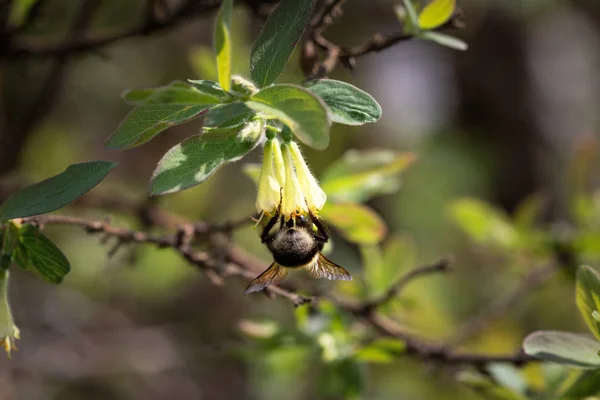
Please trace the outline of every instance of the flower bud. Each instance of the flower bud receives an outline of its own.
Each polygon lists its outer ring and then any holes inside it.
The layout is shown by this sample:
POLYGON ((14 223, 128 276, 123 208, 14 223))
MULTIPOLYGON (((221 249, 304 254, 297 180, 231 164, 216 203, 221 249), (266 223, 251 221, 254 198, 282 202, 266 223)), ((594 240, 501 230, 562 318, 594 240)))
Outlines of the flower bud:
POLYGON ((327 197, 308 167, 297 144, 293 140, 290 144, 291 155, 299 184, 309 208, 316 213, 324 206, 327 197))
POLYGON ((263 212, 270 215, 275 211, 279 204, 281 195, 280 192, 282 186, 282 182, 280 183, 277 176, 274 171, 275 154, 278 153, 281 158, 281 154, 279 148, 279 143, 277 139, 270 139, 265 142, 264 149, 263 162, 259 178, 258 187, 258 192, 256 204, 256 208, 259 213, 263 212))
POLYGON ((8 281, 9 273, 7 269, 1 269, 0 272, 0 346, 4 348, 7 354, 10 359, 12 350, 17 350, 15 340, 20 338, 20 333, 14 322, 8 300, 8 281))

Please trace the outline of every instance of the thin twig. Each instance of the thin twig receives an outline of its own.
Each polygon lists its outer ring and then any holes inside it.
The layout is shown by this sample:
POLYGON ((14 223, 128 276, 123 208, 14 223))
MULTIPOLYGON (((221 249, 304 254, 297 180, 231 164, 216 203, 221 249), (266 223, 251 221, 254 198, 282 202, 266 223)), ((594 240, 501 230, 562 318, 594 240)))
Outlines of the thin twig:
POLYGON ((431 274, 450 271, 451 265, 450 258, 443 258, 429 265, 420 266, 410 271, 400 278, 393 284, 388 289, 384 294, 379 297, 366 302, 365 307, 369 309, 374 309, 382 306, 388 303, 399 294, 406 285, 416 279, 416 278, 431 274))

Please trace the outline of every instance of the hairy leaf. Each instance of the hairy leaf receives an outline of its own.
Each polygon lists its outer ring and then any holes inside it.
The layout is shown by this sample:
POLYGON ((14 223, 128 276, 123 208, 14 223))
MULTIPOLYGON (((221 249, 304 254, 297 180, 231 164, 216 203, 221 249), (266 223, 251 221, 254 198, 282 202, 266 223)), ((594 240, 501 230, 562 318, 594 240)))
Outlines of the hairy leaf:
POLYGON ((226 163, 237 161, 254 148, 258 143, 262 134, 263 121, 255 120, 247 123, 241 131, 236 129, 228 131, 208 131, 200 135, 192 136, 168 151, 160 161, 154 173, 150 183, 150 191, 152 195, 158 195, 176 192, 201 183, 210 177, 218 168, 226 163))
POLYGON ((248 107, 243 103, 230 103, 217 106, 207 112, 204 118, 204 129, 227 128, 232 128, 241 124, 245 123, 255 116, 256 112, 248 107))
POLYGON ((102 181, 106 176, 118 163, 109 161, 93 161, 70 165, 64 172, 40 182, 26 187, 10 196, 0 208, 0 220, 4 220, 25 217, 47 213, 68 205, 82 196, 102 181))
POLYGON ((225 91, 223 87, 218 83, 213 81, 207 80, 187 80, 195 89, 204 94, 217 98, 222 101, 226 100, 231 98, 231 95, 225 91))
POLYGON ((253 47, 250 60, 250 71, 252 80, 260 87, 265 87, 274 82, 284 68, 293 50, 311 17, 313 9, 313 0, 283 0, 271 14, 267 20, 253 47))
POLYGON ((366 92, 350 84, 340 81, 328 79, 311 80, 303 84, 303 85, 321 98, 329 108, 331 119, 334 122, 347 125, 359 125, 376 122, 380 119, 382 112, 381 107, 373 97, 366 92))
POLYGON ((289 127, 297 138, 306 144, 320 150, 325 149, 329 143, 329 134, 330 122, 326 108, 322 100, 306 89, 298 86, 287 84, 269 86, 259 91, 247 102, 247 106, 261 113, 270 118, 277 118, 289 127))
POLYGON ((117 129, 109 138, 105 144, 106 149, 119 150, 132 148, 143 144, 149 141, 158 134, 169 127, 186 122, 219 103, 218 98, 202 93, 196 89, 180 83, 174 83, 168 86, 156 91, 126 116, 117 129))

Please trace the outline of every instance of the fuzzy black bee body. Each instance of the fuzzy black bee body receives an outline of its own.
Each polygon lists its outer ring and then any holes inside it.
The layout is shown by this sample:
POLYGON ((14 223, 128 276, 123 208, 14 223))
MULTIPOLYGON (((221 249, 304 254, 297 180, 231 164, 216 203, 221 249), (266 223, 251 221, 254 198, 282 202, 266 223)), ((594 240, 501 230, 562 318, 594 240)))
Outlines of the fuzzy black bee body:
POLYGON ((267 223, 262 231, 261 238, 273 255, 274 261, 269 268, 251 282, 245 290, 245 294, 263 289, 269 285, 283 280, 286 276, 288 268, 306 268, 311 275, 316 278, 324 278, 332 280, 352 280, 351 275, 343 268, 334 263, 320 253, 328 239, 328 235, 318 218, 309 211, 309 219, 302 215, 292 217, 287 220, 281 215, 279 207, 277 212, 267 223), (279 219, 280 223, 279 230, 274 233, 270 232, 279 219))
POLYGON ((312 262, 324 247, 325 241, 315 239, 312 229, 312 224, 305 220, 300 222, 299 218, 293 227, 280 230, 265 241, 266 245, 273 255, 275 262, 286 267, 300 267, 312 262))

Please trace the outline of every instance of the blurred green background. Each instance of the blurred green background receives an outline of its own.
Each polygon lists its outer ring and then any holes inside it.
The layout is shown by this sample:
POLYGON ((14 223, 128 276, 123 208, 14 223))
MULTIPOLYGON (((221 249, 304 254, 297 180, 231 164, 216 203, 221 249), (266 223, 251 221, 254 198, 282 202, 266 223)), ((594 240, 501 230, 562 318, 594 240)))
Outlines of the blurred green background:
MULTIPOLYGON (((399 272, 454 254, 454 273, 425 278, 412 283, 390 307, 389 314, 423 338, 443 341, 451 337, 463 323, 518 286, 526 274, 549 261, 554 251, 548 243, 572 243, 577 260, 595 264, 600 257, 600 208, 594 192, 598 182, 597 140, 600 127, 600 2, 594 0, 459 0, 466 28, 452 33, 469 43, 468 52, 456 52, 426 41, 407 41, 379 53, 359 58, 353 73, 338 67, 332 77, 350 82, 374 95, 384 109, 381 122, 357 128, 333 126, 331 146, 323 152, 304 150, 316 176, 349 149, 383 148, 415 153, 419 160, 404 173, 399 193, 376 198, 369 203, 389 224, 390 236, 384 243, 389 261, 399 272), (528 233, 513 239, 491 233, 505 222, 528 233), (487 214, 469 202, 456 202, 463 197, 477 198, 498 209, 487 214)), ((0 358, 0 399, 470 399, 483 398, 456 380, 456 369, 439 368, 408 356, 336 366, 335 371, 322 361, 325 345, 305 344, 298 332, 306 318, 287 301, 242 295, 244 284, 234 280, 217 287, 173 252, 146 247, 123 247, 113 259, 106 256, 111 245, 75 228, 50 227, 46 230, 70 259, 73 269, 61 286, 51 286, 19 270, 12 281, 12 308, 23 336, 12 362, 0 358), (270 328, 293 333, 271 342, 255 338, 270 328)), ((151 35, 126 38, 99 49, 65 57, 19 56, 0 50, 0 188, 5 190, 61 172, 68 164, 93 159, 112 159, 121 164, 92 194, 144 204, 147 183, 158 160, 171 147, 200 129, 200 121, 172 128, 144 146, 124 152, 104 151, 102 144, 131 108, 119 96, 126 89, 164 85, 174 80, 215 78, 212 44, 213 13, 151 35)), ((575 308, 572 269, 554 274, 542 287, 526 291, 516 304, 490 320, 482 331, 462 344, 462 348, 487 353, 510 353, 518 349, 524 336, 534 329, 586 330, 575 308)), ((259 150, 245 160, 226 166, 205 184, 154 200, 161 206, 195 220, 225 222, 253 214, 256 188, 242 170, 243 163, 259 161, 259 150)), ((347 0, 342 18, 325 33, 332 42, 348 46, 364 43, 375 33, 392 33, 400 29, 390 0, 347 0)), ((84 0, 47 0, 36 22, 17 37, 34 45, 64 40, 84 0)), ((84 35, 101 35, 137 25, 145 13, 144 0, 98 0, 84 35)), ((261 25, 261 0, 235 2, 234 71, 247 76, 250 46, 261 25)), ((360 285, 377 248, 357 249, 334 235, 331 258, 351 271, 360 285)), ((114 211, 73 206, 61 212, 100 219, 110 215, 115 225, 140 227, 135 218, 114 211)), ((256 231, 249 226, 235 233, 235 242, 271 263, 256 231)), ((351 294, 353 285, 302 281, 303 285, 342 296, 351 294)), ((303 82, 297 50, 278 82, 303 82)), ((539 384, 540 365, 525 369, 531 385, 539 384)), ((13 7, 26 7, 27 1, 13 0, 13 7)), ((11 22, 19 23, 19 13, 12 13, 11 22)), ((347 318, 334 312, 329 318, 347 318)))

